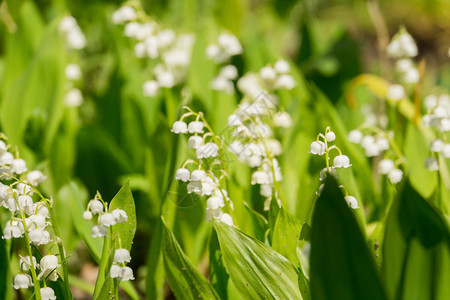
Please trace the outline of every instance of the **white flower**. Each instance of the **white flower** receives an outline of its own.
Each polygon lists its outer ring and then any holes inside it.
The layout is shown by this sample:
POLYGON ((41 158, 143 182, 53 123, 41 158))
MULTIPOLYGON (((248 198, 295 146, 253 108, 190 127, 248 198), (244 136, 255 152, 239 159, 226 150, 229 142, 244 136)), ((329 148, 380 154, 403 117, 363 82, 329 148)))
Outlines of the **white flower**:
POLYGON ((433 152, 440 152, 444 150, 445 143, 444 142, 442 139, 437 139, 433 140, 430 147, 430 151, 433 152))
POLYGON ((103 214, 99 216, 98 221, 100 225, 107 227, 111 226, 116 224, 116 221, 114 217, 111 213, 103 213, 103 214))
POLYGON ((278 113, 274 114, 273 119, 274 125, 278 127, 287 128, 291 126, 292 124, 292 120, 290 116, 287 112, 276 112, 278 113))
POLYGON ((407 58, 405 58, 397 60, 396 64, 396 68, 400 71, 402 72, 406 72, 410 69, 413 68, 413 64, 412 60, 407 58))
POLYGON ((406 94, 403 86, 399 84, 394 84, 389 86, 386 97, 391 100, 399 101, 405 98, 406 94))
POLYGON ((272 185, 268 184, 262 184, 260 187, 260 194, 265 197, 271 197, 273 192, 273 190, 272 185))
MULTIPOLYGON (((32 265, 30 260, 30 256, 24 256, 26 257, 21 257, 20 261, 19 259, 19 264, 20 270, 24 271, 28 271, 31 267, 32 265)), ((33 265, 36 270, 37 264, 37 262, 35 257, 33 255, 32 259, 33 265)))
POLYGON ((355 209, 359 208, 357 199, 355 197, 351 196, 346 196, 345 199, 347 203, 350 208, 355 209))
POLYGON ((233 94, 234 92, 234 87, 233 82, 223 77, 220 76, 213 79, 210 84, 211 89, 212 89, 216 91, 221 91, 225 92, 229 94, 233 94))
POLYGON ((83 219, 86 220, 92 220, 93 216, 93 214, 89 211, 84 211, 83 214, 83 219))
POLYGON ((29 172, 26 177, 28 182, 32 185, 35 186, 42 182, 46 179, 46 177, 42 172, 38 170, 34 170, 29 172))
POLYGON ((220 208, 218 207, 223 207, 225 206, 224 199, 221 197, 217 196, 213 196, 209 198, 208 199, 206 203, 207 208, 210 209, 214 210, 220 208))
POLYGON ((206 175, 205 171, 201 170, 193 170, 190 176, 190 180, 193 181, 201 181, 205 179, 207 175, 206 175))
POLYGON ((81 71, 80 67, 76 64, 70 64, 66 66, 65 71, 66 78, 69 80, 79 80, 81 77, 81 71))
POLYGON ((383 137, 384 138, 380 138, 376 139, 376 145, 379 151, 383 151, 388 150, 390 146, 389 141, 388 139, 383 137))
POLYGON ((166 72, 157 73, 156 75, 158 84, 162 87, 168 88, 172 88, 175 84, 175 78, 173 74, 171 72, 165 71, 166 72))
POLYGON ((120 278, 121 276, 121 267, 118 265, 113 264, 111 267, 110 272, 110 277, 113 278, 120 278))
POLYGON ((49 287, 43 287, 40 289, 41 299, 44 300, 56 300, 56 297, 53 289, 49 287))
POLYGON ((225 213, 221 215, 220 220, 222 222, 230 226, 233 226, 234 224, 232 216, 227 213, 225 213))
POLYGON ((291 75, 286 74, 282 74, 284 75, 279 76, 276 81, 274 85, 275 88, 278 89, 286 89, 290 90, 294 88, 296 85, 296 83, 294 79, 291 75))
POLYGON ((175 177, 176 180, 180 180, 184 182, 186 182, 188 181, 190 177, 190 173, 188 169, 184 168, 181 168, 177 169, 175 177))
POLYGON ((24 289, 34 286, 31 276, 27 274, 17 274, 14 278, 14 282, 13 286, 15 289, 26 288, 24 289))
POLYGON ((188 128, 189 133, 203 133, 203 126, 204 128, 203 122, 199 121, 194 121, 189 123, 188 128))
POLYGON ((40 229, 43 230, 46 226, 47 225, 45 217, 41 216, 43 215, 36 214, 38 215, 32 215, 25 220, 27 225, 28 230, 36 229, 40 229))
POLYGON ((225 66, 221 69, 220 74, 219 76, 225 78, 229 80, 233 80, 237 78, 238 74, 238 72, 237 68, 233 65, 228 65, 226 66, 225 66))
POLYGON ((229 56, 234 56, 242 53, 242 47, 238 39, 233 35, 225 33, 221 33, 223 34, 220 34, 217 40, 219 46, 222 47, 229 56))
POLYGON ((103 237, 107 235, 108 233, 108 228, 104 226, 100 225, 96 225, 92 227, 92 229, 91 236, 95 238, 98 237, 103 237))
POLYGON ((6 224, 5 229, 3 229, 3 239, 18 238, 22 237, 25 232, 23 226, 22 222, 14 221, 8 221, 6 224))
POLYGON ((58 279, 58 275, 56 271, 56 268, 60 267, 60 264, 58 262, 58 258, 54 255, 46 255, 41 258, 40 263, 40 267, 41 271, 38 276, 38 279, 43 279, 41 278, 47 279, 52 281, 56 281, 58 279))
POLYGON ((205 215, 205 219, 208 223, 210 221, 214 218, 215 219, 220 219, 221 215, 223 214, 222 210, 218 208, 219 209, 211 209, 207 207, 206 210, 205 215))
POLYGON ((122 249, 116 249, 114 253, 113 263, 123 263, 127 262, 127 263, 131 261, 131 257, 129 251, 126 249, 120 248, 122 249))
POLYGON ((450 144, 445 144, 445 145, 442 151, 442 155, 446 158, 450 158, 450 144))
POLYGON ((124 210, 120 209, 114 209, 111 213, 113 216, 117 224, 119 224, 128 221, 128 217, 126 212, 124 210))
POLYGON ((18 174, 21 174, 27 171, 26 162, 22 159, 14 159, 10 164, 10 168, 11 172, 18 174))
POLYGON ((154 80, 151 80, 144 82, 142 89, 143 91, 143 95, 147 97, 154 97, 158 93, 159 87, 158 82, 157 82, 154 80))
POLYGON ((80 90, 76 88, 73 88, 67 92, 65 96, 65 105, 69 107, 75 107, 80 106, 83 102, 83 98, 82 94, 80 90))
POLYGON ((404 75, 403 80, 406 83, 413 84, 418 82, 420 78, 420 75, 418 69, 414 68, 411 68, 407 70, 404 75))
POLYGON ((348 156, 344 155, 339 155, 335 157, 333 163, 335 168, 339 168, 342 167, 347 168, 351 166, 348 156))
POLYGON ((136 13, 134 9, 132 7, 128 6, 124 6, 122 7, 113 13, 112 18, 114 24, 122 24, 122 23, 134 20, 136 17, 136 13))
POLYGON ((319 178, 320 181, 326 180, 325 179, 328 174, 330 174, 336 178, 337 178, 337 172, 335 168, 333 167, 329 167, 329 171, 327 168, 323 168, 320 173, 319 178))
POLYGON ((439 169, 439 167, 437 159, 434 157, 427 157, 425 161, 425 167, 430 171, 438 171, 439 169))
POLYGON ((37 214, 38 214, 46 218, 49 218, 50 216, 49 211, 46 205, 41 202, 36 204, 37 206, 37 210, 36 208, 37 214))
POLYGON ((228 148, 228 152, 229 151, 235 154, 239 154, 243 149, 244 147, 240 141, 236 140, 235 140, 231 142, 228 148))
POLYGON ((321 141, 315 141, 311 143, 310 148, 310 153, 316 155, 321 155, 325 154, 325 143, 324 143, 321 141))
POLYGON ((175 121, 173 125, 171 131, 177 134, 183 133, 187 133, 188 132, 188 128, 186 123, 182 121, 175 121))
POLYGON ((257 171, 252 174, 251 184, 253 185, 258 184, 270 184, 270 182, 269 177, 267 173, 262 171, 257 171))
POLYGON ((133 273, 132 269, 129 267, 126 266, 121 268, 121 276, 119 278, 120 281, 126 281, 133 280, 135 279, 133 273))
POLYGON ((395 167, 395 166, 394 162, 390 159, 384 159, 380 161, 378 165, 378 172, 381 174, 389 174, 395 167))
POLYGON ((14 161, 14 155, 9 152, 5 152, 1 155, 0 160, 0 165, 4 165, 12 163, 13 159, 14 161))
POLYGON ((198 181, 192 181, 188 183, 187 188, 188 193, 194 193, 198 195, 201 195, 203 190, 202 182, 198 181))
POLYGON ((331 142, 335 140, 336 137, 334 132, 330 131, 328 132, 327 132, 325 136, 327 141, 327 142, 331 142))
POLYGON ((271 81, 275 80, 277 75, 275 70, 271 67, 266 66, 266 67, 261 68, 259 73, 261 77, 262 78, 267 81, 271 81))
POLYGON ((190 136, 188 140, 188 148, 191 149, 197 149, 201 146, 203 142, 203 138, 200 136, 190 136))
POLYGON ((285 60, 278 60, 274 65, 274 67, 275 71, 282 74, 282 73, 286 73, 290 71, 290 67, 288 62, 285 60))
POLYGON ((399 169, 392 169, 388 174, 388 178, 390 179, 391 183, 395 184, 398 183, 402 180, 403 176, 403 171, 399 169))
POLYGON ((104 208, 102 202, 98 200, 94 199, 89 202, 88 206, 93 214, 97 214, 102 213, 104 208))
POLYGON ((27 195, 23 195, 19 196, 17 201, 20 207, 23 209, 26 207, 32 207, 34 203, 31 197, 27 195))
POLYGON ((241 118, 236 114, 232 114, 228 117, 227 121, 228 119, 228 125, 231 126, 236 126, 243 125, 241 118))
POLYGON ((35 230, 31 230, 28 234, 29 239, 31 244, 38 246, 42 245, 47 244, 50 242, 50 233, 47 231, 40 229, 33 229, 35 230))
POLYGON ((196 149, 196 155, 198 159, 205 158, 213 157, 217 157, 218 155, 219 148, 216 144, 212 142, 209 142, 201 146, 196 149))

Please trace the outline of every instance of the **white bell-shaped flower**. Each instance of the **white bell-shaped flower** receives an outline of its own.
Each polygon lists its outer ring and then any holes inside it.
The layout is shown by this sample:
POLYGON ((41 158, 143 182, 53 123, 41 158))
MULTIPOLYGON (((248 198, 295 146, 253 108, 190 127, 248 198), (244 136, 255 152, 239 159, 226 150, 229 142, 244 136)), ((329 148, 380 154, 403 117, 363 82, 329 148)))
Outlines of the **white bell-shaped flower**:
POLYGON ((93 214, 97 214, 102 213, 104 208, 103 203, 99 200, 94 199, 93 201, 92 199, 88 205, 90 209, 90 210, 93 214))
POLYGON ((406 97, 406 93, 404 88, 402 85, 398 84, 394 84, 389 86, 386 96, 388 99, 396 101, 399 101, 405 98, 406 97))
POLYGON ((278 112, 274 114, 273 117, 274 126, 278 127, 287 128, 291 126, 292 124, 292 120, 290 115, 286 112, 278 112))
POLYGON ((189 133, 203 133, 203 130, 204 126, 203 122, 199 121, 193 121, 189 123, 188 128, 189 133))
POLYGON ((445 144, 443 140, 441 139, 436 139, 431 142, 430 151, 435 153, 443 151, 445 144))
POLYGON ((129 267, 126 266, 121 268, 121 274, 120 281, 126 281, 133 280, 135 279, 133 273, 132 269, 129 267))
POLYGON ((188 128, 186 123, 182 121, 177 121, 173 124, 171 132, 178 134, 182 133, 186 133, 188 132, 188 128))
POLYGON ((114 214, 108 213, 104 213, 100 215, 98 219, 99 224, 106 227, 112 226, 116 224, 116 221, 113 215, 114 214))
POLYGON ((348 135, 347 138, 350 142, 358 144, 360 143, 363 137, 363 135, 361 131, 357 130, 351 130, 348 135))
POLYGON ((331 131, 330 131, 328 132, 327 132, 325 136, 328 143, 329 142, 333 142, 336 138, 335 133, 331 131))
POLYGON ((26 162, 22 159, 14 159, 10 164, 10 171, 13 173, 17 174, 21 174, 27 171, 27 169, 26 162))
POLYGON ((288 62, 285 60, 279 60, 274 64, 274 68, 276 72, 281 74, 286 73, 290 71, 290 67, 288 62))
POLYGON ((110 273, 110 277, 113 278, 120 278, 121 276, 121 267, 118 265, 114 264, 111 266, 110 273))
POLYGON ((270 181, 269 176, 266 172, 262 171, 255 171, 252 175, 251 183, 252 185, 259 184, 270 184, 270 181))
POLYGON ((380 161, 378 165, 378 172, 381 174, 389 174, 395 167, 395 166, 394 162, 390 159, 384 159, 380 161))
POLYGON ((359 208, 357 199, 355 197, 351 196, 346 196, 345 199, 347 203, 350 208, 355 209, 359 208))
POLYGON ((321 155, 325 154, 325 143, 324 143, 321 141, 313 141, 310 146, 310 153, 316 155, 321 155))
POLYGON ((49 287, 44 287, 40 289, 41 299, 44 300, 56 300, 56 297, 53 289, 49 287))
POLYGON ((201 146, 203 142, 203 138, 200 136, 190 136, 188 140, 188 148, 191 149, 197 149, 201 146))
POLYGON ((41 171, 37 170, 33 170, 28 173, 26 177, 28 182, 32 185, 35 186, 42 182, 46 179, 46 177, 41 171))
POLYGON ((114 209, 111 213, 113 216, 117 224, 119 224, 128 221, 128 217, 126 212, 124 210, 120 209, 114 209))
POLYGON ((38 267, 37 262, 35 257, 33 255, 32 260, 33 264, 31 263, 30 256, 20 257, 19 264, 20 270, 25 271, 31 270, 30 269, 32 265, 33 265, 35 269, 38 267))
POLYGON ((17 274, 14 278, 14 282, 13 286, 15 289, 28 288, 34 286, 31 276, 27 274, 17 274))
POLYGON ((108 228, 104 226, 100 225, 95 225, 94 227, 93 225, 91 232, 91 236, 95 238, 98 237, 103 237, 107 235, 108 233, 108 228))
POLYGON ((205 171, 201 170, 193 170, 190 177, 190 181, 201 181, 205 179, 206 177, 207 176, 205 171))
POLYGON ((208 199, 206 203, 207 208, 213 210, 218 209, 219 207, 223 207, 225 206, 224 199, 221 197, 217 196, 213 196, 209 198, 208 199))
POLYGON ((211 142, 209 142, 201 146, 196 149, 196 155, 198 159, 204 158, 217 157, 218 155, 219 148, 216 143, 211 142))
POLYGON ((327 168, 323 168, 320 173, 319 178, 320 182, 321 181, 325 180, 326 176, 329 174, 333 175, 336 179, 337 177, 337 172, 335 168, 333 167, 329 167, 329 171, 327 168))
POLYGON ((143 95, 147 97, 152 97, 156 96, 159 90, 159 86, 157 81, 153 80, 145 81, 142 87, 143 95))
POLYGON ((121 248, 115 250, 113 260, 114 263, 123 263, 127 262, 127 263, 131 261, 131 257, 129 252, 127 249, 121 248))
POLYGON ((28 235, 31 245, 32 244, 36 246, 44 245, 49 243, 50 241, 50 234, 48 231, 40 229, 34 229, 29 232, 28 235))
POLYGON ((175 177, 176 180, 180 180, 184 182, 187 182, 189 179, 191 175, 189 170, 185 168, 180 168, 178 169, 177 169, 175 177))
POLYGON ((231 215, 227 213, 225 213, 221 215, 220 220, 222 222, 230 226, 233 226, 234 224, 233 219, 231 215))
POLYGON ((66 78, 69 80, 75 81, 80 79, 82 74, 81 75, 81 70, 79 66, 76 64, 70 64, 66 66, 65 71, 66 78))
POLYGON ((20 222, 14 220, 12 221, 8 221, 4 229, 3 236, 2 238, 7 239, 15 238, 19 238, 23 236, 24 232, 23 224, 20 222))
POLYGON ((48 280, 55 281, 58 279, 58 275, 55 269, 61 266, 58 262, 58 258, 54 255, 46 255, 41 258, 40 263, 40 268, 41 270, 38 276, 38 280, 43 278, 48 280))
POLYGON ((388 177, 390 180, 392 184, 394 184, 398 183, 402 180, 403 176, 403 171, 399 169, 393 169, 388 173, 388 177))
POLYGON ((83 214, 83 219, 86 220, 92 220, 93 216, 93 214, 89 211, 84 211, 83 214))
POLYGON ((350 161, 348 157, 349 156, 343 155, 339 155, 335 157, 333 161, 334 165, 335 168, 339 168, 344 167, 342 168, 347 168, 351 166, 350 161))

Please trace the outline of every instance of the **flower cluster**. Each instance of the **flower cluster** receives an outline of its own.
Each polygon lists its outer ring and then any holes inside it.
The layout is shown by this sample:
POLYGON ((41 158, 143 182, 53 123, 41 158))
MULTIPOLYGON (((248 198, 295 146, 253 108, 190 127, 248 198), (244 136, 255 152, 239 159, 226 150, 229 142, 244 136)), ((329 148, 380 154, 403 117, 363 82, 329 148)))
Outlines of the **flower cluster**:
POLYGON ((223 146, 223 139, 215 134, 204 118, 201 112, 197 113, 187 108, 188 112, 183 115, 180 119, 173 124, 172 131, 177 134, 191 134, 188 140, 188 148, 195 150, 196 160, 187 160, 176 172, 175 179, 187 183, 187 192, 195 194, 199 196, 208 196, 206 203, 206 220, 217 219, 231 226, 234 224, 232 216, 229 214, 233 208, 233 203, 229 198, 226 190, 221 185, 221 181, 227 177, 227 167, 223 155, 219 155, 223 146), (183 120, 192 117, 196 118, 188 124, 183 120), (188 169, 189 165, 195 166, 193 170, 188 169))
POLYGON ((369 157, 381 156, 384 158, 379 161, 375 171, 382 175, 387 175, 391 183, 395 184, 400 182, 403 178, 403 171, 398 167, 402 161, 402 157, 401 153, 393 151, 393 153, 389 152, 391 143, 393 143, 393 132, 387 132, 375 127, 370 126, 366 128, 370 133, 365 136, 360 130, 356 129, 350 131, 347 138, 350 142, 361 145, 365 151, 366 156, 369 157), (394 160, 388 157, 392 157, 396 156, 398 157, 394 160))
MULTIPOLYGON (((347 168, 351 167, 350 161, 348 156, 343 154, 339 148, 335 145, 329 145, 335 141, 336 137, 335 133, 331 131, 330 127, 327 127, 324 134, 320 133, 317 136, 316 140, 311 143, 309 153, 320 156, 325 155, 326 167, 321 170, 319 180, 324 181, 326 177, 330 174, 333 176, 337 177, 336 169, 341 168, 347 168), (339 154, 334 157, 333 162, 333 166, 330 166, 329 162, 330 158, 330 153, 332 149, 337 150, 339 154)), ((340 186, 345 192, 345 198, 350 208, 355 209, 359 208, 358 202, 356 198, 352 196, 348 195, 347 191, 342 185, 340 186)), ((320 195, 324 187, 324 184, 321 184, 317 193, 315 194, 320 195)))
POLYGON ((108 235, 108 229, 113 225, 122 223, 128 221, 128 217, 125 211, 121 209, 115 209, 109 212, 108 209, 108 203, 104 202, 100 194, 98 191, 94 198, 88 203, 87 210, 83 214, 83 218, 86 220, 92 220, 94 215, 98 215, 97 220, 98 224, 93 226, 91 233, 92 237, 103 237, 108 235))
POLYGON ((426 97, 424 102, 427 113, 423 117, 422 124, 427 127, 433 128, 436 132, 437 138, 431 142, 430 147, 431 156, 426 159, 425 164, 426 168, 430 171, 439 171, 438 155, 441 155, 445 158, 450 158, 450 144, 448 141, 448 137, 447 133, 450 132, 450 96, 446 94, 442 94, 440 95, 429 95, 426 97))
POLYGON ((112 278, 116 278, 120 281, 125 281, 134 280, 133 270, 129 267, 125 265, 131 261, 131 257, 129 252, 128 250, 123 248, 115 249, 115 250, 113 258, 113 263, 110 270, 110 277, 112 278))
POLYGON ((59 30, 63 36, 65 41, 67 49, 73 49, 78 50, 83 49, 86 45, 86 39, 77 22, 75 18, 71 16, 66 16, 60 21, 59 26, 59 30))
POLYGON ((19 271, 21 272, 14 277, 13 287, 16 289, 26 289, 35 285, 40 286, 40 281, 43 282, 44 287, 40 289, 41 299, 56 299, 54 292, 50 287, 46 287, 46 281, 55 281, 59 278, 56 269, 60 266, 57 256, 51 254, 43 256, 38 264, 36 258, 32 254, 31 245, 38 247, 44 245, 48 245, 55 241, 60 245, 61 239, 55 235, 52 239, 51 232, 56 232, 55 227, 50 232, 49 228, 52 227, 51 217, 52 201, 43 197, 37 187, 42 182, 47 178, 43 174, 40 170, 28 171, 26 162, 18 157, 17 151, 12 151, 11 147, 7 143, 6 137, 2 136, 0 143, 0 168, 1 172, 0 193, 0 205, 7 209, 11 215, 11 219, 6 222, 3 233, 2 239, 25 238, 28 256, 20 256, 19 265, 19 271))
POLYGON ((216 43, 211 44, 207 46, 206 53, 207 57, 212 60, 219 64, 223 63, 229 60, 233 56, 240 55, 243 50, 241 45, 237 37, 229 33, 223 33, 218 36, 216 43))
POLYGON ((155 21, 150 19, 140 7, 123 6, 113 13, 113 22, 116 24, 125 24, 124 31, 125 36, 135 40, 134 52, 137 58, 148 58, 153 60, 151 73, 153 78, 146 81, 143 85, 143 95, 149 97, 153 97, 157 95, 160 87, 167 88, 171 88, 185 80, 191 60, 191 53, 194 42, 194 34, 178 34, 170 29, 165 29, 155 21))
POLYGON ((251 97, 256 97, 263 91, 269 93, 281 89, 285 89, 289 90, 293 89, 296 85, 294 78, 289 74, 290 70, 290 66, 288 62, 284 60, 279 60, 272 65, 266 66, 260 69, 259 73, 247 73, 239 79, 237 84, 240 91, 244 94, 251 97))
POLYGON ((252 168, 256 168, 252 175, 252 179, 251 184, 260 184, 260 194, 266 198, 266 203, 265 208, 268 208, 273 195, 278 200, 278 193, 276 187, 282 179, 282 175, 280 166, 276 157, 282 153, 282 145, 274 136, 274 129, 290 127, 292 122, 290 115, 286 112, 278 111, 275 102, 275 96, 263 93, 259 93, 259 97, 253 98, 246 97, 241 102, 236 110, 228 118, 228 126, 233 130, 231 134, 233 138, 229 145, 228 150, 236 155, 239 161, 245 163, 252 168))

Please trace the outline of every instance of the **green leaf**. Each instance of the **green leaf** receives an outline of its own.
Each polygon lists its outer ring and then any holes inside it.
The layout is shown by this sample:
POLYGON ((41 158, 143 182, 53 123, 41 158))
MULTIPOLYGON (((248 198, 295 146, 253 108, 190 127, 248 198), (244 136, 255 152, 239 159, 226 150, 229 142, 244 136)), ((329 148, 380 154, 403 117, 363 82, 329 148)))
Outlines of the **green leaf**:
POLYGON ((272 240, 272 248, 276 251, 281 254, 288 259, 294 264, 297 264, 298 262, 296 251, 299 242, 300 234, 302 227, 300 221, 282 207, 279 212, 275 225, 272 240))
POLYGON ((254 237, 263 242, 265 241, 266 233, 266 232, 268 228, 268 222, 263 215, 260 214, 254 210, 245 202, 244 201, 244 206, 246 210, 250 216, 252 223, 253 227, 253 231, 254 237))
POLYGON ((220 299, 228 299, 227 292, 227 287, 229 280, 229 276, 224 265, 223 258, 217 234, 215 230, 212 230, 209 244, 210 262, 210 280, 212 285, 215 289, 219 295, 220 299))
MULTIPOLYGON (((109 209, 111 211, 115 209, 121 209, 125 211, 128 217, 127 221, 113 226, 114 235, 120 234, 121 247, 126 249, 130 251, 133 241, 136 230, 137 223, 136 218, 136 212, 135 205, 132 193, 129 184, 128 180, 122 187, 112 200, 110 204, 109 209)), ((118 246, 117 242, 115 246, 118 246)))
POLYGON ((437 177, 437 172, 431 172, 426 169, 425 165, 425 161, 429 154, 429 145, 427 141, 418 129, 410 123, 407 128, 404 151, 408 164, 409 169, 408 170, 412 186, 425 198, 429 198, 435 190, 438 182, 437 177))
POLYGON ((383 247, 383 260, 382 271, 388 295, 394 299, 450 299, 450 294, 450 255, 450 235, 448 227, 442 215, 426 201, 420 195, 413 187, 408 179, 402 188, 401 192, 393 204, 387 219, 383 247))
POLYGON ((164 265, 166 276, 171 289, 177 299, 197 299, 201 298, 206 299, 219 299, 219 297, 214 289, 204 276, 199 272, 184 253, 173 234, 163 221, 163 243, 164 265))
POLYGON ((353 213, 348 206, 340 190, 336 181, 332 176, 328 176, 323 191, 317 200, 312 219, 310 271, 311 293, 313 299, 386 299, 374 262, 366 245, 365 239, 360 229, 353 213))
POLYGON ((243 299, 263 299, 267 298, 286 299, 302 299, 298 286, 298 272, 293 264, 278 253, 268 246, 236 229, 221 222, 216 222, 215 227, 218 237, 224 261, 229 274, 236 288, 243 299))

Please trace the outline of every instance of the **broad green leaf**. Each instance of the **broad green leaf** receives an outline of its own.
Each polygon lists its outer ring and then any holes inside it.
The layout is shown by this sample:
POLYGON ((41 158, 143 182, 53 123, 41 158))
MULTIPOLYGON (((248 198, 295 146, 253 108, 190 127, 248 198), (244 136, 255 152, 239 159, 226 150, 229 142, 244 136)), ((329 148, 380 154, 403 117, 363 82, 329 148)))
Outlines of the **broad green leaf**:
POLYGON ((251 208, 248 204, 244 202, 244 206, 246 210, 250 216, 252 223, 253 227, 253 231, 254 237, 255 237, 262 242, 265 242, 266 232, 268 228, 268 221, 265 219, 266 218, 251 208))
POLYGON ((448 226, 440 213, 423 199, 408 180, 404 185, 400 194, 394 202, 387 218, 385 236, 383 247, 383 259, 382 272, 388 294, 391 298, 400 299, 448 299, 450 295, 450 287, 448 283, 450 279, 450 238, 448 226))
POLYGON ((328 176, 323 190, 316 203, 312 220, 310 271, 311 293, 313 299, 386 299, 374 262, 366 245, 365 238, 360 229, 353 213, 347 204, 340 190, 336 181, 332 176, 328 176))
MULTIPOLYGON (((110 204, 109 209, 111 211, 115 209, 121 209, 125 211, 128 217, 127 221, 113 226, 114 235, 120 234, 121 247, 129 250, 130 252, 132 246, 133 240, 136 230, 137 223, 136 218, 136 212, 134 200, 131 191, 128 180, 122 187, 112 200, 110 204)), ((116 242, 116 248, 118 245, 116 242)))
POLYGON ((227 292, 227 286, 229 282, 229 276, 224 265, 223 258, 217 234, 215 230, 212 230, 209 243, 209 251, 210 255, 209 264, 209 273, 211 283, 219 295, 220 299, 228 299, 227 292))
POLYGON ((215 228, 218 235, 220 245, 226 268, 236 288, 243 299, 302 299, 298 285, 298 272, 293 264, 281 255, 268 246, 236 229, 221 222, 215 222, 215 228))
POLYGON ((177 299, 197 299, 201 298, 206 299, 219 299, 219 297, 214 289, 204 276, 199 272, 184 253, 173 234, 163 221, 163 241, 164 267, 168 282, 174 294, 177 299))
POLYGON ((435 190, 437 185, 437 172, 431 172, 426 169, 425 165, 425 161, 428 156, 430 156, 428 143, 419 130, 413 124, 409 124, 407 128, 404 151, 408 164, 409 177, 412 185, 424 198, 429 198, 435 190))
POLYGON ((282 207, 279 212, 275 225, 272 240, 272 248, 276 251, 281 254, 288 259, 289 259, 295 266, 298 262, 296 251, 299 242, 302 226, 299 220, 294 216, 287 211, 282 207))

